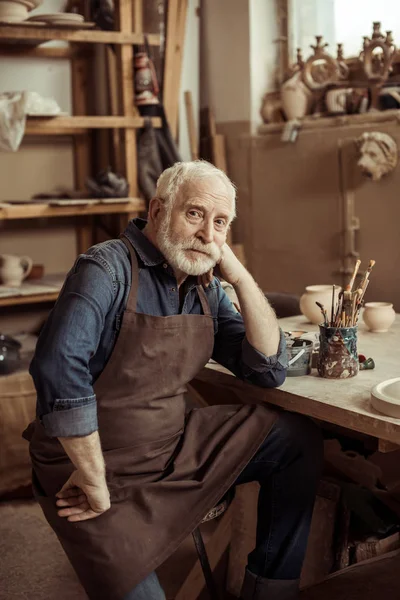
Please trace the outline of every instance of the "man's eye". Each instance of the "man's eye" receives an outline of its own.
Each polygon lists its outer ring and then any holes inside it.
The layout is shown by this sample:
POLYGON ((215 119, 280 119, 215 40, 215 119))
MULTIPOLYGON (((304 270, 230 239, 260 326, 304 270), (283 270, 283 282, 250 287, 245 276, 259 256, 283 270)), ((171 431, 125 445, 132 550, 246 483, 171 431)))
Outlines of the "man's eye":
POLYGON ((191 216, 195 217, 198 218, 196 217, 201 217, 201 215, 199 211, 195 210, 190 210, 188 214, 191 216))
POLYGON ((224 227, 226 224, 225 220, 221 219, 218 219, 214 222, 220 227, 224 227))

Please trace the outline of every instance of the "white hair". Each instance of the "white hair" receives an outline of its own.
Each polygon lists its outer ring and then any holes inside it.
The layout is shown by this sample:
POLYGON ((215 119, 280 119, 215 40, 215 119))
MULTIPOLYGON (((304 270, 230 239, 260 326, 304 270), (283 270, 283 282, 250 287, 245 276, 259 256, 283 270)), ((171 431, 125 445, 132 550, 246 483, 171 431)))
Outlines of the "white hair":
POLYGON ((233 207, 231 221, 236 215, 236 188, 229 178, 224 172, 205 160, 194 160, 196 161, 178 162, 168 168, 162 173, 157 182, 157 186, 155 196, 163 200, 168 211, 170 211, 182 185, 191 182, 208 178, 219 178, 226 186, 229 197, 231 198, 233 207))

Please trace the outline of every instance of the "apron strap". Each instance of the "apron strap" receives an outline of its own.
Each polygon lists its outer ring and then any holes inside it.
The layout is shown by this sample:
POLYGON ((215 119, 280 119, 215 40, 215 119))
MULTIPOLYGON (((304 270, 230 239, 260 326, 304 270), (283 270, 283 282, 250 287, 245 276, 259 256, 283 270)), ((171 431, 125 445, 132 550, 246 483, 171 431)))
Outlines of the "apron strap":
POLYGON ((122 241, 127 247, 130 253, 131 267, 131 287, 127 302, 126 309, 132 312, 136 312, 137 299, 137 295, 139 280, 139 274, 138 263, 136 253, 132 245, 128 239, 125 235, 121 234, 120 237, 122 241))
POLYGON ((197 285, 196 287, 200 301, 203 310, 203 314, 206 316, 212 316, 212 315, 209 303, 206 294, 202 285, 197 285))

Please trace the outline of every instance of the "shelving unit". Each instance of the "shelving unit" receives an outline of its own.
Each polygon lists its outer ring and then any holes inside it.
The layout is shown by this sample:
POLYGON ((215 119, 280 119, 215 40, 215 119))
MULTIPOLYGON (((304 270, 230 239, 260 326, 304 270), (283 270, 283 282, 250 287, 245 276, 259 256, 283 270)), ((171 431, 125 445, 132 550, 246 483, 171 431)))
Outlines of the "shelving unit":
MULTIPOLYGON (((93 175, 91 167, 92 160, 90 144, 90 133, 95 129, 113 130, 118 133, 118 163, 113 168, 126 177, 129 184, 131 197, 110 202, 88 200, 86 204, 57 206, 49 205, 50 201, 18 204, 7 203, 6 199, 0 199, 0 222, 4 226, 10 221, 63 217, 74 217, 78 252, 83 252, 96 241, 96 229, 106 224, 105 229, 117 236, 129 220, 145 209, 145 203, 139 198, 137 182, 136 130, 145 124, 135 105, 134 90, 134 53, 133 44, 145 44, 142 19, 142 0, 115 0, 115 31, 104 31, 96 29, 69 29, 65 27, 29 26, 19 24, 0 24, 0 55, 45 58, 66 58, 71 60, 71 81, 73 108, 73 116, 37 117, 27 117, 25 136, 72 136, 74 148, 74 162, 75 190, 84 191, 86 176, 93 175), (87 86, 93 44, 113 44, 115 51, 115 61, 118 83, 117 106, 113 105, 110 116, 91 116, 88 112, 88 94, 93 92, 87 86), (68 47, 39 47, 42 43, 53 40, 70 42, 68 47)), ((54 301, 59 293, 28 295, 0 298, 0 307, 41 303, 54 301)), ((147 38, 149 44, 155 46, 160 45, 160 36, 148 33, 147 38)), ((161 118, 152 118, 153 127, 161 127, 161 118)), ((87 13, 87 3, 82 10, 87 13)))
POLYGON ((129 198, 127 203, 121 199, 111 199, 111 202, 103 203, 99 201, 95 204, 89 204, 94 201, 90 198, 87 204, 58 206, 52 206, 47 203, 17 204, 0 205, 0 221, 42 218, 67 217, 76 217, 90 215, 94 215, 135 213, 143 210, 143 201, 138 198, 129 198))
POLYGON ((52 292, 52 293, 29 295, 31 296, 16 296, 4 298, 0 298, 0 307, 20 306, 30 304, 28 305, 34 304, 54 302, 56 301, 59 294, 58 292, 52 292))

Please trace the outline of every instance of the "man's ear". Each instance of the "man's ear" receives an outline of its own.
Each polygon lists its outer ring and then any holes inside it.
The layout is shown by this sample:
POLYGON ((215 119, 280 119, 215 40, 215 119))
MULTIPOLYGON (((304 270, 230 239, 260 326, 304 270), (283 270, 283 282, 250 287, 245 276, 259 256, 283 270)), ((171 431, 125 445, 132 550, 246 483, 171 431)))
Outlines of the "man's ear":
POLYGON ((158 224, 161 216, 164 209, 164 203, 161 199, 157 197, 153 197, 150 201, 149 205, 148 214, 148 221, 154 225, 158 224))

